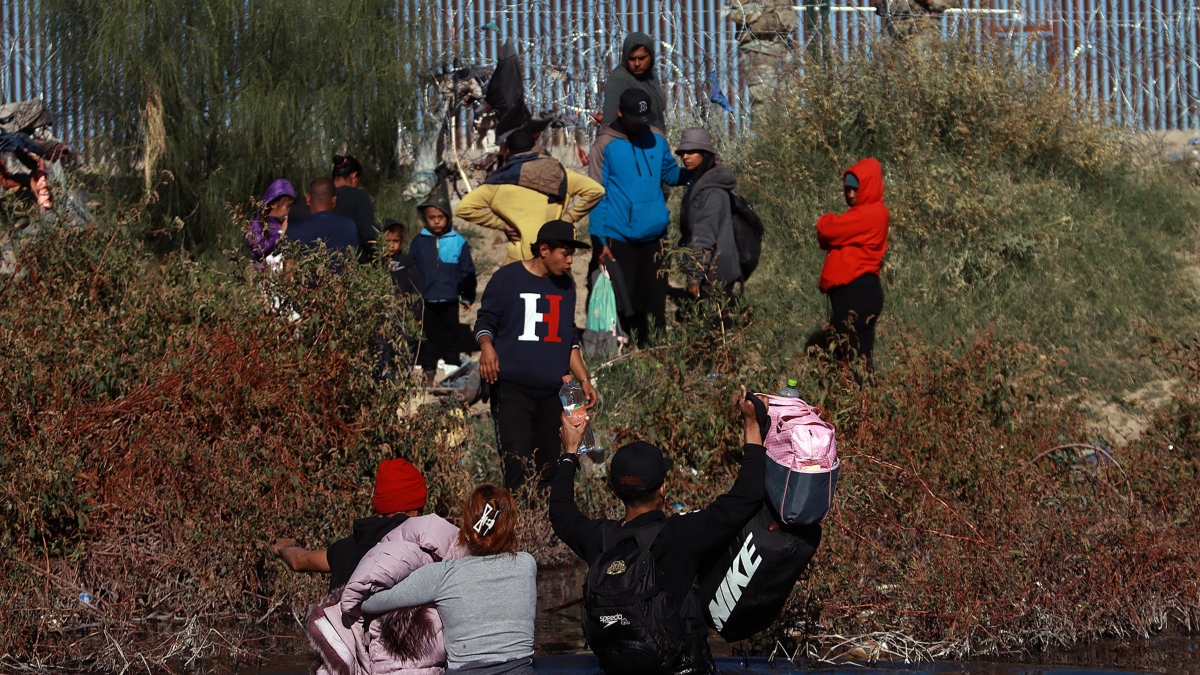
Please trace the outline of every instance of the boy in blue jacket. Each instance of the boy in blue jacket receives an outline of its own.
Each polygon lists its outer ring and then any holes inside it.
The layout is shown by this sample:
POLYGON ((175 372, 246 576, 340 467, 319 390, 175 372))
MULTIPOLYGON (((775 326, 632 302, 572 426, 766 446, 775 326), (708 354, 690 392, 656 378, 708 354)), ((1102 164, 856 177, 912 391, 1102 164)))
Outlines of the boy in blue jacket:
POLYGON ((643 90, 630 88, 621 93, 618 108, 618 118, 609 126, 603 127, 590 153, 589 175, 606 189, 605 195, 589 216, 590 233, 599 246, 598 259, 602 262, 616 262, 627 284, 634 311, 630 317, 621 316, 622 328, 636 337, 638 346, 645 346, 649 332, 649 314, 658 330, 665 327, 665 306, 667 279, 662 273, 663 253, 662 243, 670 221, 670 214, 661 184, 686 185, 691 173, 679 167, 662 133, 650 126, 656 118, 649 95, 643 90))
POLYGON ((419 346, 417 362, 431 380, 439 359, 455 365, 459 364, 459 305, 468 310, 476 297, 477 279, 469 245, 465 238, 452 227, 449 201, 443 189, 435 188, 417 208, 424 226, 411 245, 409 254, 423 281, 422 287, 423 309, 422 327, 427 339, 419 346))

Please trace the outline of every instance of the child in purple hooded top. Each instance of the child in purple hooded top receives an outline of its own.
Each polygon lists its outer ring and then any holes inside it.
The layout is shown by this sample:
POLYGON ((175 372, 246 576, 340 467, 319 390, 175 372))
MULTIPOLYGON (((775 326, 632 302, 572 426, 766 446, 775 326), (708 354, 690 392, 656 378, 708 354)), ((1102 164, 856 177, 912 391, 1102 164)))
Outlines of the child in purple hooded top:
POLYGON ((288 227, 288 212, 296 200, 296 193, 290 181, 281 178, 272 182, 263 195, 260 209, 249 225, 246 234, 252 257, 258 269, 265 269, 267 265, 265 259, 272 254, 279 244, 288 227))

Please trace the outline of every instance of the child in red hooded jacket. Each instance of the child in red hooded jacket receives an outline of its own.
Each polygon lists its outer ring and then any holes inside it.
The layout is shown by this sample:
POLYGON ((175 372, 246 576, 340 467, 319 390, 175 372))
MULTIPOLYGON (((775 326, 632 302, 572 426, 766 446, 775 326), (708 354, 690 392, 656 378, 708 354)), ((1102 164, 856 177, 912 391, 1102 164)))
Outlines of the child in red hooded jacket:
POLYGON ((843 173, 844 195, 850 210, 842 214, 826 213, 816 223, 819 244, 827 253, 820 279, 820 290, 829 296, 832 306, 832 324, 837 332, 849 336, 849 346, 870 365, 876 321, 883 308, 883 291, 879 276, 883 256, 886 252, 890 214, 883 202, 883 182, 880 163, 873 158, 865 158, 843 173))

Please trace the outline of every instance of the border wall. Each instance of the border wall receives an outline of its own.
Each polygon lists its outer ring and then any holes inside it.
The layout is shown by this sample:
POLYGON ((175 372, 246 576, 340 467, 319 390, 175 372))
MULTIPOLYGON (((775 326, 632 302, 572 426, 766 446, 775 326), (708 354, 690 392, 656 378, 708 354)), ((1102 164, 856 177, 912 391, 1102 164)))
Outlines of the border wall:
MULTIPOLYGON (((789 49, 850 49, 885 31, 883 20, 871 6, 851 4, 788 5, 785 0, 445 0, 435 4, 401 0, 403 13, 423 30, 420 69, 426 75, 456 66, 493 66, 501 45, 511 36, 522 52, 529 102, 535 112, 555 111, 583 130, 590 124, 589 113, 599 108, 604 80, 618 60, 621 41, 632 29, 648 33, 660 42, 658 72, 673 108, 707 118, 719 115, 733 133, 750 128, 749 31, 740 31, 729 16, 776 10, 784 14, 778 43, 789 49), (727 97, 729 110, 709 101, 709 91, 716 88, 727 97)), ((962 5, 930 19, 944 35, 968 35, 977 40, 1003 40, 1030 61, 1065 70, 1066 83, 1094 107, 1097 117, 1136 130, 1200 129, 1200 34, 1195 0, 964 0, 962 5)), ((44 38, 37 19, 37 0, 0 0, 0 94, 6 103, 41 96, 58 119, 58 136, 77 145, 104 132, 104 121, 73 98, 72 74, 56 69, 55 47, 44 38)), ((437 89, 423 87, 421 108, 435 111, 437 89)), ((465 137, 470 135, 469 120, 461 112, 459 122, 465 137)))

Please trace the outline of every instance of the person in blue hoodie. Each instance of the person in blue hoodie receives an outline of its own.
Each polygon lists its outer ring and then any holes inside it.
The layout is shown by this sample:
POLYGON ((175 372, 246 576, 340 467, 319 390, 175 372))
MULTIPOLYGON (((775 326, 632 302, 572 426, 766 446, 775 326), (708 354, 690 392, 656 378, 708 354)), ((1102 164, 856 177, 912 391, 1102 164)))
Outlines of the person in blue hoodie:
POLYGON ((452 211, 444 189, 435 188, 417 208, 424 226, 410 246, 409 256, 422 277, 423 316, 421 325, 427 339, 419 346, 417 362, 431 380, 439 359, 457 365, 459 361, 459 305, 468 310, 476 297, 477 278, 469 244, 465 238, 451 226, 452 211))
POLYGON ((661 183, 677 186, 689 183, 690 173, 678 165, 664 136, 650 126, 656 119, 651 98, 645 90, 630 88, 621 93, 616 121, 602 128, 590 152, 589 175, 606 189, 605 195, 591 213, 589 223, 590 234, 601 248, 596 254, 600 262, 616 262, 627 284, 634 312, 621 318, 622 327, 637 340, 638 346, 645 346, 649 336, 651 317, 657 329, 665 328, 665 306, 667 279, 662 272, 663 242, 671 218, 661 183))

